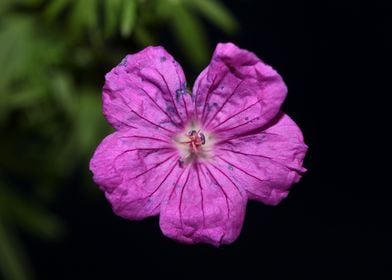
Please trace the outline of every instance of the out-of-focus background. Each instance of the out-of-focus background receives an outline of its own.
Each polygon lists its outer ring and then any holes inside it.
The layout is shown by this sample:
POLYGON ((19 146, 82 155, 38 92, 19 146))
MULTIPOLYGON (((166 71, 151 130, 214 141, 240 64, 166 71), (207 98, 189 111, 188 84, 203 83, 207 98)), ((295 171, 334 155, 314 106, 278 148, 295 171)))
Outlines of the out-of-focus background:
POLYGON ((241 1, 194 0, 0 0, 0 279, 71 279, 88 278, 131 279, 140 273, 146 277, 233 276, 249 278, 253 273, 259 278, 271 279, 282 276, 316 275, 326 273, 351 275, 356 272, 383 275, 390 263, 390 229, 387 222, 390 218, 389 189, 376 177, 366 178, 374 166, 361 164, 367 155, 365 141, 371 128, 368 117, 371 100, 369 93, 385 92, 382 81, 384 70, 383 53, 390 49, 390 18, 385 4, 376 2, 332 1, 326 2, 245 0, 241 1), (310 148, 305 164, 309 172, 281 205, 273 208, 250 202, 242 235, 234 244, 217 249, 205 245, 183 246, 162 236, 156 217, 139 222, 126 221, 113 214, 103 195, 92 182, 87 163, 100 140, 112 131, 101 114, 101 91, 105 74, 127 54, 136 52, 149 45, 163 45, 183 66, 190 85, 207 63, 217 42, 231 41, 254 52, 281 73, 289 88, 289 94, 283 108, 302 128, 310 148), (375 68, 378 72, 377 77, 372 74, 375 68))

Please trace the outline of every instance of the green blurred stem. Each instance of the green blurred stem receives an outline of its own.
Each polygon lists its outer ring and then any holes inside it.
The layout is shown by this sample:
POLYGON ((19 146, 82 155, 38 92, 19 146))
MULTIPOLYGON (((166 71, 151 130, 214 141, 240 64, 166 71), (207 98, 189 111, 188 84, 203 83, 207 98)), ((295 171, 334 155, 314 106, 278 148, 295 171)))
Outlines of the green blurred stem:
POLYGON ((0 218, 0 271, 3 276, 5 280, 24 280, 33 279, 30 266, 23 250, 14 234, 11 232, 1 217, 0 218))

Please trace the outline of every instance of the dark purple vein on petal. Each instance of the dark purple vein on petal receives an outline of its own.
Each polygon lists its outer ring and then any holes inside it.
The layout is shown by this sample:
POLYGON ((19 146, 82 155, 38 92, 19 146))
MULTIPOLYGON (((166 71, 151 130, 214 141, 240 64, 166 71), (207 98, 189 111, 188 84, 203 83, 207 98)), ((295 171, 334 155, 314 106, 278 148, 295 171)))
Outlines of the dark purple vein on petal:
MULTIPOLYGON (((183 101, 186 114, 186 119, 190 119, 189 118, 188 110, 184 97, 183 93, 182 96, 181 94, 182 98, 183 101)), ((181 80, 180 76, 178 72, 178 68, 176 66, 175 69, 177 76, 178 82, 180 86, 180 88, 183 82, 181 80)), ((186 81, 185 82, 186 84, 186 81)))
POLYGON ((228 175, 219 168, 213 164, 212 163, 208 163, 224 176, 231 182, 240 194, 242 197, 242 194, 239 187, 238 187, 228 175))
POLYGON ((172 188, 172 189, 169 196, 168 201, 170 200, 179 181, 185 171, 189 169, 187 167, 183 169, 176 181, 172 188))
POLYGON ((202 114, 200 118, 201 121, 204 117, 205 112, 206 108, 206 105, 212 92, 218 87, 219 82, 221 82, 223 80, 223 76, 217 84, 216 82, 215 84, 217 77, 217 75, 216 75, 213 80, 210 86, 206 95, 205 101, 204 101, 202 114))
MULTIPOLYGON (((164 147, 160 148, 137 148, 126 150, 121 153, 114 158, 113 161, 115 163, 119 157, 120 157, 126 153, 136 151, 140 151, 147 150, 154 151, 167 150, 171 150, 174 148, 170 147, 164 147)), ((115 167, 115 170, 118 174, 118 171, 115 167)))
POLYGON ((145 93, 154 104, 155 106, 159 108, 159 110, 163 112, 169 119, 174 126, 177 126, 177 124, 170 116, 167 112, 160 107, 157 103, 143 88, 138 88, 140 89, 145 93))
POLYGON ((191 170, 190 168, 185 182, 184 181, 184 185, 182 187, 180 195, 180 200, 178 210, 179 210, 180 218, 181 227, 183 228, 182 210, 182 205, 183 193, 186 185, 189 179, 191 171, 191 170))
POLYGON ((195 112, 195 116, 198 117, 197 106, 197 100, 199 95, 200 89, 200 85, 202 84, 202 80, 206 79, 205 78, 205 74, 200 80, 198 84, 198 86, 194 94, 195 94, 194 106, 195 112))
POLYGON ((188 118, 189 120, 189 115, 187 105, 185 99, 184 100, 184 96, 182 93, 182 96, 181 94, 182 98, 185 110, 187 120, 188 118))
POLYGON ((215 130, 220 132, 225 131, 229 131, 248 124, 249 123, 259 119, 259 117, 254 117, 256 118, 251 118, 253 119, 249 120, 246 122, 233 127, 231 127, 215 130))
POLYGON ((282 166, 290 171, 295 171, 300 173, 304 172, 302 170, 294 167, 288 166, 270 157, 262 155, 256 154, 251 154, 238 151, 234 150, 232 150, 224 148, 218 148, 221 150, 243 155, 246 156, 260 157, 271 161, 276 163, 277 164, 282 166))
MULTIPOLYGON (((170 159, 174 157, 175 156, 177 156, 173 153, 173 154, 166 158, 162 161, 155 164, 155 165, 148 169, 135 176, 129 179, 135 179, 141 176, 146 174, 152 170, 158 167, 169 160, 170 159)), ((177 158, 176 161, 178 160, 177 158)))
POLYGON ((213 174, 206 165, 205 168, 210 175, 213 179, 217 185, 218 186, 225 197, 227 212, 227 220, 229 220, 230 216, 230 210, 229 203, 229 199, 227 194, 223 188, 219 183, 213 174))
POLYGON ((171 133, 174 133, 174 131, 170 130, 155 123, 140 115, 134 110, 133 109, 124 99, 120 94, 119 98, 120 97, 124 103, 131 111, 133 113, 137 116, 143 120, 147 122, 171 133))
POLYGON ((195 168, 197 176, 199 189, 200 189, 201 201, 201 207, 203 218, 203 225, 205 228, 205 215, 204 204, 203 187, 201 185, 200 179, 199 168, 197 164, 195 164, 195 168))
POLYGON ((147 139, 163 142, 169 144, 171 143, 167 141, 159 138, 152 137, 146 136, 131 135, 129 136, 123 136, 119 137, 120 139, 127 138, 136 138, 147 139))
POLYGON ((136 129, 137 127, 130 125, 122 121, 117 118, 116 118, 111 115, 110 118, 112 118, 116 120, 118 122, 130 128, 136 129))
POLYGON ((247 172, 241 168, 234 164, 219 156, 217 156, 217 157, 234 167, 241 171, 245 174, 262 182, 267 181, 269 180, 261 179, 247 172))
MULTIPOLYGON (((162 79, 166 87, 167 93, 170 97, 173 105, 180 120, 181 120, 181 124, 183 125, 183 121, 184 122, 180 115, 176 104, 175 103, 174 99, 167 82, 164 76, 158 71, 154 69, 160 76, 162 79)), ((181 85, 180 86, 181 88, 181 85)))
POLYGON ((205 127, 208 127, 208 125, 215 117, 224 107, 226 104, 237 91, 240 86, 245 80, 241 80, 237 85, 233 91, 226 99, 218 110, 217 109, 215 113, 206 123, 206 120, 208 116, 209 112, 208 112, 203 120, 203 123, 205 123, 205 127))
POLYGON ((223 121, 219 123, 211 129, 215 129, 221 125, 225 123, 229 120, 238 115, 249 109, 255 105, 259 104, 260 101, 258 99, 258 101, 250 105, 244 109, 234 114, 227 118, 223 121))
MULTIPOLYGON (((178 182, 179 182, 182 177, 182 176, 187 169, 188 171, 188 168, 184 168, 181 172, 173 186, 170 192, 170 195, 168 197, 167 203, 168 202, 170 201, 172 196, 174 192, 177 187, 178 182)), ((181 224, 182 226, 182 222, 181 220, 181 224)), ((188 175, 189 177, 189 172, 188 175)))
POLYGON ((178 162, 178 157, 174 162, 174 164, 161 182, 154 190, 154 191, 144 198, 152 197, 151 196, 153 195, 157 192, 162 185, 167 179, 173 171, 176 166, 177 166, 178 162))

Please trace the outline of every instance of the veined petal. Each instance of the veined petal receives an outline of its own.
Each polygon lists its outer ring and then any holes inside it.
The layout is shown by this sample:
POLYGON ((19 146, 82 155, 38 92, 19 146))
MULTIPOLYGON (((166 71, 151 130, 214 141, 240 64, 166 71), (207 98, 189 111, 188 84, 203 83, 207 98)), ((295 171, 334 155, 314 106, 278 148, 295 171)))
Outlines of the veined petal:
POLYGON ((100 144, 90 162, 90 168, 94 175, 93 179, 101 188, 112 205, 114 212, 118 215, 130 219, 140 219, 158 214, 161 201, 166 190, 171 186, 181 170, 178 166, 178 155, 171 144, 169 139, 165 139, 159 134, 144 133, 140 128, 128 131, 119 131, 110 135, 100 144))
POLYGON ((118 130, 130 128, 149 127, 167 133, 172 133, 177 131, 181 128, 188 115, 188 107, 191 107, 191 96, 186 93, 186 83, 183 71, 180 65, 174 60, 172 56, 161 47, 148 47, 143 50, 135 54, 126 56, 123 61, 106 75, 106 81, 103 90, 103 111, 105 116, 111 125, 118 130))
POLYGON ((257 56, 250 52, 239 48, 228 42, 227 44, 218 44, 208 67, 201 73, 196 82, 193 91, 195 95, 195 114, 206 130, 214 131, 222 137, 229 137, 235 135, 241 134, 253 129, 260 128, 276 116, 286 95, 287 89, 280 75, 271 67, 262 62, 257 56))
POLYGON ((228 177, 221 174, 214 168, 198 163, 185 169, 163 201, 161 208, 160 221, 160 226, 164 234, 169 237, 185 243, 207 243, 217 246, 232 243, 238 236, 241 230, 245 213, 247 198, 246 193, 240 188, 228 177))
POLYGON ((308 148, 304 143, 302 133, 296 124, 286 114, 281 114, 271 125, 262 132, 241 137, 223 142, 217 145, 216 162, 219 168, 227 171, 231 179, 239 185, 245 188, 250 199, 259 200, 266 204, 276 205, 287 196, 290 186, 299 180, 301 176, 306 170, 302 165, 304 157, 308 148))

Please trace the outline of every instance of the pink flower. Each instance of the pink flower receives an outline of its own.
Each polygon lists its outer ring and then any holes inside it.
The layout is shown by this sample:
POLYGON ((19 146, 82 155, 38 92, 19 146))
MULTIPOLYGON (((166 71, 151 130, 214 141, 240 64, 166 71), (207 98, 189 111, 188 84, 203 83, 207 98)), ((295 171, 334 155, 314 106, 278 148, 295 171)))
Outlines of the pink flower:
POLYGON ((137 220, 160 214, 160 228, 166 236, 185 243, 209 243, 216 246, 232 243, 241 231, 248 199, 256 200, 271 205, 276 205, 287 196, 290 186, 299 180, 305 169, 301 166, 307 149, 300 128, 279 109, 286 95, 287 89, 280 75, 252 53, 228 43, 218 44, 208 67, 199 75, 191 92, 187 90, 183 71, 178 63, 161 47, 148 47, 135 55, 129 55, 116 67, 107 74, 103 92, 103 111, 106 118, 116 131, 101 142, 91 160, 90 165, 94 180, 105 193, 116 214, 126 219, 137 220))

